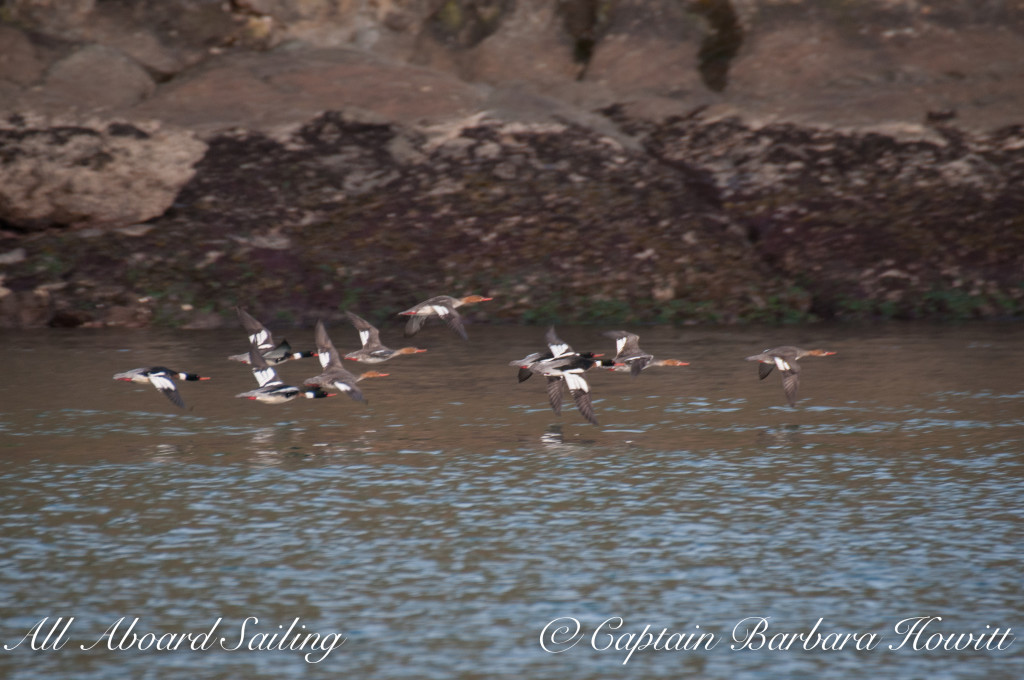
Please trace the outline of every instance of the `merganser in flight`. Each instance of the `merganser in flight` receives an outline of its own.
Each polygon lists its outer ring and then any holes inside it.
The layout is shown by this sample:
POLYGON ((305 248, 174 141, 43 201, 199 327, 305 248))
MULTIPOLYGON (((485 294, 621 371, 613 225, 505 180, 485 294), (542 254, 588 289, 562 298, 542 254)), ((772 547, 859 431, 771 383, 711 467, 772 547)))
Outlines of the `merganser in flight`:
MULTIPOLYGON (((255 344, 266 362, 271 365, 276 365, 289 360, 315 356, 315 352, 309 351, 294 352, 286 339, 279 344, 275 346, 271 332, 260 322, 250 315, 240 307, 236 308, 239 320, 248 334, 250 344, 255 344)), ((229 360, 238 361, 246 364, 250 363, 249 352, 230 356, 229 360)))
POLYGON ((589 385, 582 374, 596 366, 611 366, 614 362, 608 359, 598 359, 577 355, 546 360, 533 365, 532 370, 547 377, 547 390, 551 407, 556 414, 561 414, 562 384, 566 385, 581 415, 594 425, 598 425, 593 410, 589 385))
POLYGON ((837 353, 820 349, 806 350, 791 346, 783 346, 772 349, 768 349, 759 354, 747 357, 746 361, 759 361, 758 372, 759 379, 763 380, 777 367, 781 373, 784 391, 790 406, 795 406, 797 392, 799 385, 799 376, 800 368, 796 361, 807 356, 829 356, 837 353))
MULTIPOLYGON (((663 360, 654 360, 647 363, 642 370, 645 371, 653 367, 674 366, 686 366, 690 365, 688 362, 676 359, 665 359, 663 360)), ((617 372, 633 372, 630 366, 624 363, 618 363, 608 369, 617 372)))
POLYGON ((359 333, 362 349, 347 353, 344 358, 364 363, 381 363, 397 356, 425 352, 428 350, 414 347, 406 347, 396 350, 388 348, 380 342, 378 329, 371 324, 352 312, 346 311, 347 316, 359 333))
POLYGON ((560 415, 563 396, 563 384, 567 386, 581 415, 590 423, 598 425, 593 410, 589 385, 582 374, 596 366, 611 366, 615 364, 614 360, 596 358, 593 353, 581 354, 573 351, 569 345, 558 338, 552 326, 546 336, 551 357, 529 355, 520 366, 520 382, 524 380, 523 371, 544 375, 547 379, 547 392, 552 410, 560 415))
POLYGON ((186 381, 202 381, 211 379, 196 374, 180 372, 163 367, 152 367, 148 368, 137 368, 126 372, 115 374, 112 379, 142 384, 150 384, 165 396, 178 407, 184 408, 184 402, 174 381, 175 378, 186 381))
POLYGON ((332 389, 345 394, 357 401, 365 401, 364 396, 357 386, 358 382, 366 378, 385 377, 389 374, 376 371, 367 371, 357 377, 343 367, 339 354, 330 338, 322 321, 318 321, 315 330, 315 337, 317 348, 317 355, 323 370, 321 374, 303 381, 305 385, 325 389, 332 389))
POLYGON ((249 362, 252 367, 253 374, 259 385, 258 389, 238 394, 237 398, 245 398, 267 404, 278 404, 290 401, 300 396, 311 399, 332 396, 317 387, 306 389, 284 384, 278 377, 275 370, 269 366, 255 343, 250 347, 249 362))
POLYGON ((604 335, 615 340, 617 350, 614 359, 617 363, 611 370, 622 372, 629 371, 634 378, 647 368, 658 366, 687 366, 689 363, 676 359, 669 359, 654 361, 653 356, 640 348, 638 342, 640 336, 623 330, 606 331, 604 335))
POLYGON ((509 365, 519 369, 517 375, 519 383, 527 380, 535 372, 531 369, 540 362, 552 359, 570 356, 583 356, 589 358, 594 358, 601 355, 588 352, 580 354, 576 352, 566 343, 557 337, 553 326, 548 329, 544 339, 549 349, 545 352, 535 352, 519 360, 510 361, 509 365))
POLYGON ((468 339, 461 316, 455 309, 461 306, 492 300, 494 298, 472 295, 461 298, 457 298, 449 296, 439 296, 431 298, 408 309, 398 314, 411 317, 406 324, 405 335, 412 336, 420 330, 427 319, 431 317, 438 317, 454 332, 464 339, 468 339))
POLYGON ((633 377, 637 377, 653 358, 652 355, 640 349, 638 341, 638 335, 622 330, 605 331, 604 335, 616 341, 616 351, 615 360, 627 365, 633 377))

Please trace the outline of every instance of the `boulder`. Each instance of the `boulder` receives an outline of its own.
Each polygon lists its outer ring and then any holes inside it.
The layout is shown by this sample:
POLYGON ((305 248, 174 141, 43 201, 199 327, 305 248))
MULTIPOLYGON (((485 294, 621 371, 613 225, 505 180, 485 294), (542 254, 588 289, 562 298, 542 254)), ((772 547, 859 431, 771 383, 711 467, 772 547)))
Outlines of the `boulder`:
POLYGON ((92 44, 85 46, 51 66, 45 79, 41 103, 55 111, 73 111, 85 113, 106 110, 122 110, 143 100, 155 91, 155 83, 143 67, 120 51, 106 46, 92 44))
POLYGON ((141 21, 134 8, 125 3, 108 3, 99 4, 87 23, 82 28, 81 36, 86 41, 112 48, 131 58, 157 80, 165 80, 202 61, 209 55, 202 43, 202 35, 191 35, 185 40, 171 22, 153 18, 141 21))
POLYGON ((147 220, 165 212, 181 188, 193 176, 195 163, 202 158, 206 145, 189 132, 158 125, 145 125, 122 122, 88 125, 64 125, 38 121, 31 123, 22 120, 18 125, 0 127, 0 221, 23 231, 58 225, 122 225, 147 220))

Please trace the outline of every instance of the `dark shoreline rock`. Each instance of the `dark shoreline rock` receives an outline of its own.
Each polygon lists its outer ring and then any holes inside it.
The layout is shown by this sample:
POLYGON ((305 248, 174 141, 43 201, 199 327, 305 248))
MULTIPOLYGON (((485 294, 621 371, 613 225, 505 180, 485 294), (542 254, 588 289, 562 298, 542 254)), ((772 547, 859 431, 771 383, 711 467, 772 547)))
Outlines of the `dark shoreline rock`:
POLYGON ((226 318, 239 303, 259 314, 309 324, 319 316, 337 321, 346 307, 380 319, 419 299, 442 291, 483 293, 497 300, 472 312, 478 318, 504 322, 728 323, 881 318, 1011 318, 1024 311, 1024 199, 1016 189, 1024 176, 1024 127, 1009 128, 984 137, 920 128, 918 139, 898 139, 877 133, 818 131, 783 124, 752 128, 736 120, 671 119, 662 124, 619 119, 644 147, 636 151, 580 126, 475 120, 457 131, 434 133, 325 113, 283 140, 242 132, 215 137, 170 211, 142 226, 118 230, 54 230, 2 240, 1 251, 21 247, 27 255, 4 266, 4 285, 19 303, 4 302, 5 326, 83 323, 189 325, 200 313, 226 318), (29 296, 48 312, 19 313, 29 296))

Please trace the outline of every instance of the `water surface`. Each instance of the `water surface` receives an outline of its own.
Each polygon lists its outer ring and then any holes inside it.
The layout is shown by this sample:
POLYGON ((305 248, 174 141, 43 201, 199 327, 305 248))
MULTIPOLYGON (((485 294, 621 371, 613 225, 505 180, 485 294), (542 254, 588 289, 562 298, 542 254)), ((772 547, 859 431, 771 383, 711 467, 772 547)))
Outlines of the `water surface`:
MULTIPOLYGON (((255 385, 247 368, 224 358, 245 349, 242 332, 6 332, 8 362, 0 427, 0 623, 0 641, 12 647, 43 618, 74 617, 62 649, 32 651, 28 641, 0 655, 2 677, 165 677, 560 678, 1024 678, 1024 642, 994 640, 995 630, 1024 629, 1024 329, 1018 325, 886 326, 857 328, 816 326, 763 329, 641 328, 642 345, 658 357, 690 360, 690 367, 650 369, 638 378, 606 371, 589 374, 600 428, 584 422, 568 399, 561 417, 552 412, 538 377, 518 385, 509 361, 541 349, 544 329, 473 326, 467 343, 439 328, 413 338, 429 352, 384 363, 389 377, 361 382, 367 405, 342 397, 269 406, 233 397, 255 385), (781 343, 825 347, 837 356, 805 359, 798 408, 787 407, 776 373, 761 383, 746 356, 781 343), (879 636, 872 649, 750 649, 733 639, 764 619, 772 633, 837 633, 879 636), (113 373, 154 363, 214 377, 180 386, 188 408, 180 410, 151 388, 111 381, 113 373), (989 635, 989 649, 913 649, 895 629, 900 620, 932 616, 919 647, 935 633, 989 635), (166 651, 115 648, 136 616, 135 635, 202 634, 217 623, 211 649, 166 651), (305 650, 244 648, 306 633, 346 638, 318 664, 306 661, 305 650), (664 643, 704 632, 717 641, 712 649, 664 650, 664 643), (625 650, 647 628, 655 635, 665 628, 662 650, 625 650), (110 650, 101 635, 124 617, 110 650)), ((578 350, 613 351, 597 328, 565 327, 558 332, 578 350)), ((295 384, 318 372, 314 359, 282 364, 280 377, 295 384)), ((352 328, 330 329, 339 349, 355 348, 352 328)), ((313 342, 310 330, 286 333, 297 350, 313 342)), ((385 343, 402 345, 398 326, 382 328, 385 343)))

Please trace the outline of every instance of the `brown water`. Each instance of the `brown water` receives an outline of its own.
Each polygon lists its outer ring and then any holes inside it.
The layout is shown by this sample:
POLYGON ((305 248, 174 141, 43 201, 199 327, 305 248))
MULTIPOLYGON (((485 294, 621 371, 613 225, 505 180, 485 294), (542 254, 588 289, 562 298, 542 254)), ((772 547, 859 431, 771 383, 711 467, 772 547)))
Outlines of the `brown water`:
MULTIPOLYGON (((0 671, 0 677, 381 678, 988 678, 1024 678, 1024 548, 1024 327, 1017 325, 641 330, 642 346, 659 357, 689 360, 691 367, 651 369, 636 379, 606 371, 589 374, 601 427, 590 426, 568 403, 561 417, 552 414, 539 378, 518 385, 508 362, 542 348, 543 329, 472 326, 469 343, 432 328, 415 339, 428 353, 387 362, 388 378, 362 382, 368 405, 338 398, 267 406, 233 396, 256 385, 247 369, 224 358, 245 348, 241 332, 7 332, 0 443, 0 644, 0 671), (838 355, 804 360, 799 408, 786 407, 778 374, 760 383, 746 356, 781 343, 825 347, 838 355), (184 412, 149 387, 111 381, 113 373, 155 363, 212 376, 214 381, 183 384, 184 412), (843 650, 767 649, 773 633, 808 633, 820 618, 818 633, 875 633, 875 645, 858 651, 852 639, 843 650), (914 649, 895 628, 904 618, 938 616, 916 640, 918 647, 947 641, 933 634, 990 634, 976 650, 914 649), (206 651, 139 649, 162 635, 191 633, 197 647, 219 619, 206 651), (317 663, 324 650, 284 648, 299 635, 341 633, 346 640, 317 663), (31 649, 31 630, 47 616, 34 641, 39 648, 58 617, 74 617, 59 649, 31 649), (764 647, 734 641, 759 618, 767 618, 764 647), (711 649, 667 649, 702 631, 718 640, 711 649), (629 654, 647 625, 661 644, 629 654), (111 641, 101 636, 124 616, 111 641)), ((597 328, 559 328, 577 350, 612 351, 597 328)), ((281 377, 294 384, 318 372, 314 359, 281 365, 281 377)), ((331 330, 339 349, 353 348, 355 332, 342 326, 331 330)), ((311 331, 287 333, 296 349, 311 343, 311 331)), ((386 328, 384 342, 399 345, 398 331, 386 328)))

